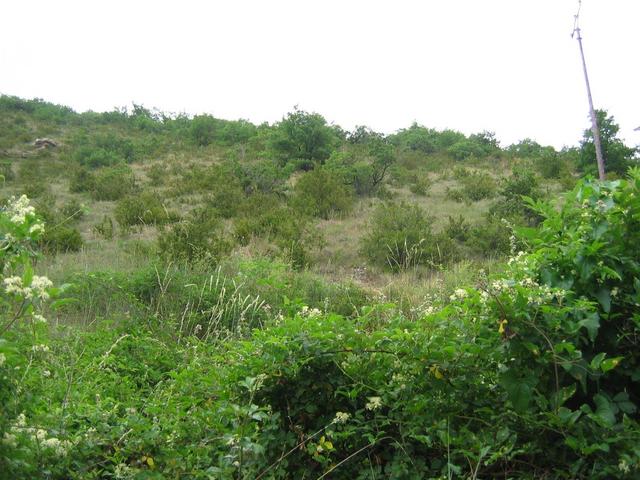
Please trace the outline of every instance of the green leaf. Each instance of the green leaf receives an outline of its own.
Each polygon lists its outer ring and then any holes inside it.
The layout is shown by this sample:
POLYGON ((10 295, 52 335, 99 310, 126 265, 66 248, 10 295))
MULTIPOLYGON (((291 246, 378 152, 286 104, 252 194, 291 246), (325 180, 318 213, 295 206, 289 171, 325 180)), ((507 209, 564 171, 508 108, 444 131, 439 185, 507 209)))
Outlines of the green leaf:
POLYGON ((560 407, 558 411, 558 416, 561 421, 565 424, 569 426, 573 425, 578 419, 582 414, 581 410, 573 411, 565 407, 560 407))
POLYGON ((611 404, 608 399, 604 396, 600 394, 596 394, 593 398, 597 408, 596 407, 595 415, 602 420, 603 423, 607 426, 612 426, 616 423, 615 414, 611 404))
POLYGON ((624 357, 620 356, 621 357, 616 357, 609 359, 604 360, 601 365, 601 367, 602 371, 606 373, 607 372, 615 368, 620 362, 624 357))
POLYGON ((595 296, 605 312, 606 313, 610 313, 611 303, 611 293, 610 289, 604 287, 596 291, 595 296))
POLYGON ((594 268, 594 264, 591 261, 583 259, 582 260, 579 264, 580 272, 580 276, 583 281, 589 281, 590 278, 594 268))
POLYGON ((587 329, 589 337, 592 342, 595 341, 600 324, 600 320, 599 316, 596 312, 592 312, 580 321, 578 325, 587 329))
POLYGON ((630 415, 636 412, 637 408, 635 404, 629 400, 629 396, 627 392, 619 392, 613 399, 619 409, 623 412, 630 415))
POLYGON ((524 377, 518 373, 512 370, 508 370, 500 377, 500 383, 507 393, 508 398, 511 402, 515 410, 519 412, 524 412, 528 407, 531 400, 533 389, 537 382, 536 377, 524 377))
POLYGON ((561 406, 570 398, 575 394, 576 390, 576 385, 575 383, 567 387, 561 388, 558 392, 554 392, 553 398, 554 404, 557 408, 561 406))
POLYGON ((30 261, 26 261, 24 266, 23 281, 23 285, 26 286, 32 285, 31 284, 34 274, 34 272, 30 261))
POLYGON ((560 288, 564 290, 568 290, 573 286, 574 280, 573 276, 567 275, 562 275, 558 272, 552 269, 544 268, 541 271, 541 276, 543 283, 550 286, 554 288, 560 288))
POLYGON ((590 365, 593 370, 597 370, 601 367, 600 366, 606 355, 606 353, 599 353, 591 360, 590 365))

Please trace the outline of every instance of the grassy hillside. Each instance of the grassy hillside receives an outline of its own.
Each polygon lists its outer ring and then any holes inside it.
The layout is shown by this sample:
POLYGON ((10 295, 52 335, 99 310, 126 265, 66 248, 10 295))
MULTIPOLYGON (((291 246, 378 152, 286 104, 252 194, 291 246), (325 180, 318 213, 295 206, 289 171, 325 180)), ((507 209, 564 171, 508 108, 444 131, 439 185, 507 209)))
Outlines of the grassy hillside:
POLYGON ((387 136, 361 126, 348 133, 317 114, 295 109, 274 125, 162 114, 134 105, 132 110, 79 114, 48 102, 1 96, 0 101, 0 165, 2 169, 0 371, 0 478, 268 479, 303 478, 635 478, 640 468, 638 413, 638 314, 640 271, 638 264, 638 170, 631 170, 627 180, 599 183, 579 179, 585 148, 557 151, 528 140, 504 148, 488 131, 468 136, 414 125, 387 136), (35 145, 43 137, 56 145, 35 145))
MULTIPOLYGON (((4 196, 25 193, 35 201, 50 227, 43 246, 50 255, 44 270, 58 280, 75 270, 125 270, 146 264, 158 252, 158 237, 170 237, 180 224, 188 230, 198 213, 210 222, 198 234, 217 238, 215 245, 194 245, 196 251, 165 253, 165 260, 206 264, 208 268, 230 258, 274 258, 334 281, 351 281, 368 291, 384 291, 392 283, 436 279, 460 261, 466 270, 508 254, 508 228, 501 224, 503 218, 514 224, 530 223, 520 205, 519 194, 551 198, 574 184, 571 152, 558 152, 527 142, 502 150, 488 133, 469 137, 453 131, 438 132, 415 125, 387 138, 362 127, 351 133, 327 124, 321 116, 295 110, 278 124, 255 126, 243 121, 229 122, 206 116, 173 118, 137 107, 130 112, 76 114, 69 109, 44 102, 1 97, 0 158, 5 173, 4 196), (372 217, 381 204, 418 205, 427 219, 428 230, 413 232, 414 241, 424 238, 442 258, 426 258, 400 266, 389 250, 376 253, 378 259, 367 258, 362 236, 372 228, 372 217), (52 138, 58 147, 37 149, 32 142, 40 137, 52 138), (510 187, 517 190, 504 197, 515 172, 526 180, 510 187), (313 179, 318 170, 325 174, 313 179)), ((396 251, 413 247, 396 238, 389 248, 396 251)))

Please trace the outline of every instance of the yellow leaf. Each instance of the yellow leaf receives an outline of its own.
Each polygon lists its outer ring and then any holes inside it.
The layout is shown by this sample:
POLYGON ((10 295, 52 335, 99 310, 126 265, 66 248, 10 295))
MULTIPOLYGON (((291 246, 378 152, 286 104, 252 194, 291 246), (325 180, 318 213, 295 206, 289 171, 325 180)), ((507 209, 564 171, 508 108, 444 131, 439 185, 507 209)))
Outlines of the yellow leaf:
POLYGON ((444 378, 444 376, 439 369, 440 368, 436 365, 432 365, 429 370, 431 374, 433 374, 436 379, 440 379, 444 378))
POLYGON ((148 457, 146 458, 146 462, 152 469, 154 466, 154 461, 152 457, 148 457))
POLYGON ((504 334, 505 332, 505 326, 508 322, 506 319, 499 322, 499 330, 498 330, 500 334, 504 334))

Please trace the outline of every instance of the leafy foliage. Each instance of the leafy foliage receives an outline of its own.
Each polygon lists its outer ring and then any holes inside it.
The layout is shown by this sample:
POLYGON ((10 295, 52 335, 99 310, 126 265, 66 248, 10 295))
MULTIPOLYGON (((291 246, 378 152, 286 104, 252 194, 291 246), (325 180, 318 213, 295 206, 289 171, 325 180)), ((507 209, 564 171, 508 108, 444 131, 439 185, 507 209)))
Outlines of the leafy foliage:
MULTIPOLYGON (((608 115, 606 111, 597 109, 596 114, 606 172, 614 172, 620 175, 624 174, 628 167, 637 162, 635 156, 637 152, 636 149, 625 146, 621 139, 617 137, 619 130, 619 126, 615 121, 614 117, 608 115)), ((579 160, 579 165, 582 170, 589 173, 596 172, 596 157, 592 129, 586 129, 581 144, 579 160)))
POLYGON ((295 186, 293 202, 299 210, 313 216, 317 216, 321 218, 327 219, 333 214, 343 214, 349 211, 353 202, 352 194, 349 190, 347 186, 340 182, 340 177, 325 168, 316 168, 310 172, 304 174, 298 181, 295 186))
POLYGON ((167 209, 158 194, 151 192, 143 192, 136 195, 130 195, 119 200, 114 211, 115 218, 122 227, 127 227, 135 225, 160 225, 176 221, 179 217, 176 213, 167 209))
POLYGON ((111 167, 106 167, 97 171, 95 175, 95 181, 91 182, 90 177, 87 177, 87 184, 92 186, 90 193, 93 199, 101 201, 115 201, 134 191, 136 185, 133 171, 127 165, 118 165, 111 167))
MULTIPOLYGON (((638 407, 640 376, 638 302, 639 297, 640 170, 634 170, 626 180, 607 183, 583 182, 567 196, 560 208, 530 200, 529 207, 544 219, 539 227, 518 230, 531 252, 517 252, 499 276, 481 279, 476 288, 457 288, 448 299, 426 301, 422 316, 409 320, 385 303, 358 309, 358 315, 351 319, 283 299, 278 314, 217 273, 203 282, 184 276, 166 277, 151 269, 115 279, 98 275, 93 280, 128 298, 136 317, 114 324, 100 323, 95 330, 50 339, 46 350, 18 328, 10 337, 13 353, 1 342, 3 394, 0 398, 4 439, 0 452, 2 471, 17 477, 68 478, 70 471, 88 477, 167 475, 194 478, 300 478, 304 476, 342 478, 440 478, 446 475, 475 478, 635 478, 640 470, 638 407), (11 372, 28 362, 30 366, 20 377, 11 372), (187 305, 178 316, 175 305, 187 305), (82 380, 68 383, 72 373, 82 380)), ((385 224, 405 212, 403 229, 420 224, 420 234, 431 225, 426 216, 414 207, 385 205, 380 211, 385 224)), ((3 250, 5 270, 20 268, 19 251, 31 252, 30 240, 18 233, 31 231, 32 223, 1 223, 25 243, 14 243, 16 250, 3 250)), ((283 277, 267 265, 253 264, 242 267, 246 279, 263 278, 262 292, 283 292, 283 277)), ((201 226, 206 215, 193 222, 201 226)))
POLYGON ((367 257, 372 264, 395 271, 406 269, 421 265, 440 265, 450 260, 455 254, 455 248, 448 236, 432 233, 432 219, 418 206, 405 203, 389 203, 380 205, 375 212, 368 232, 363 238, 361 246, 362 253, 367 257))
POLYGON ((292 161, 300 161, 299 168, 310 169, 314 162, 322 163, 329 157, 339 138, 334 129, 327 125, 326 121, 321 115, 300 110, 296 107, 293 112, 289 113, 277 126, 271 141, 272 148, 284 163, 292 161))
POLYGON ((497 187, 496 182, 490 174, 483 172, 479 172, 464 170, 459 170, 463 173, 458 176, 462 185, 461 189, 448 189, 447 196, 458 201, 473 202, 493 197, 496 193, 497 187))
POLYGON ((230 250, 231 244, 225 236, 218 216, 216 211, 204 208, 195 210, 190 217, 172 225, 161 233, 158 239, 158 247, 160 256, 169 261, 200 262, 207 264, 216 264, 220 259, 222 255, 230 250))

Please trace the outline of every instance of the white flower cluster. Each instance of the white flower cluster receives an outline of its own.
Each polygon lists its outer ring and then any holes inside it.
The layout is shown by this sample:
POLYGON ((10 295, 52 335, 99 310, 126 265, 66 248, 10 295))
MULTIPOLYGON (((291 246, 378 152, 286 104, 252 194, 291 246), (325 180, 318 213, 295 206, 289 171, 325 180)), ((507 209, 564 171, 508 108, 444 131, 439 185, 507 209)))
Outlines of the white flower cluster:
POLYGON ((526 277, 521 280, 520 280, 519 284, 524 287, 531 288, 538 287, 539 285, 536 280, 530 277, 526 277))
POLYGON ((372 411, 376 410, 382 407, 382 402, 381 397, 377 396, 372 396, 374 397, 368 397, 368 401, 365 405, 365 409, 372 411))
POLYGON ((22 225, 29 216, 33 216, 35 213, 34 207, 29 204, 30 202, 26 195, 23 195, 17 199, 12 196, 9 200, 7 207, 7 213, 10 218, 11 222, 18 225, 22 225))
POLYGON ((541 285, 543 286, 539 286, 538 291, 534 294, 527 297, 528 303, 537 303, 539 304, 548 302, 555 298, 561 303, 566 295, 566 291, 561 289, 553 289, 546 285, 541 285))
POLYGON ((607 205, 603 200, 599 199, 596 203, 596 207, 599 212, 603 212, 607 210, 607 205))
POLYGON ((39 298, 46 301, 49 297, 47 290, 53 286, 53 284, 47 277, 34 275, 31 280, 31 284, 27 286, 23 285, 23 279, 18 276, 11 276, 4 279, 3 282, 4 288, 7 293, 21 296, 26 299, 39 298))
POLYGON ((5 432, 3 437, 1 441, 2 444, 7 446, 11 448, 15 448, 17 445, 17 439, 15 434, 9 432, 5 432))
POLYGON ((523 263, 524 258, 526 253, 522 251, 518 251, 514 256, 510 257, 507 263, 509 265, 519 264, 523 263))
POLYGON ((44 353, 49 352, 49 348, 47 345, 43 344, 35 344, 37 345, 33 345, 31 349, 34 352, 42 352, 44 353))
POLYGON ((316 318, 321 316, 322 315, 322 311, 316 308, 314 308, 310 309, 307 305, 303 306, 300 312, 300 316, 310 318, 316 318))
POLYGON ((119 463, 114 469, 114 475, 116 479, 128 479, 132 477, 136 471, 128 465, 124 463, 119 463))
POLYGON ((400 388, 398 389, 403 390, 406 388, 406 384, 408 380, 407 376, 401 373, 394 373, 391 380, 393 384, 395 384, 400 388))
POLYGON ((60 440, 54 437, 45 438, 41 443, 41 447, 47 449, 52 449, 59 457, 63 457, 67 455, 67 451, 72 445, 70 441, 64 440, 60 440))
POLYGON ((510 284, 508 280, 504 279, 498 279, 500 280, 496 280, 491 283, 491 288, 494 292, 499 293, 507 290, 510 288, 510 284))
POLYGON ((39 235, 44 233, 44 225, 41 223, 36 223, 29 228, 29 233, 33 235, 39 235))
POLYGON ((4 353, 0 353, 0 366, 1 368, 4 364, 6 360, 6 357, 4 353))
POLYGON ((417 306, 411 308, 411 312, 413 316, 417 317, 421 317, 430 315, 436 312, 436 308, 434 305, 436 298, 430 294, 426 294, 424 298, 423 302, 417 306))
POLYGON ((333 423, 342 424, 346 423, 349 419, 352 416, 348 413, 338 411, 340 412, 336 412, 335 419, 334 417, 333 423))
POLYGON ((468 296, 468 292, 464 289, 459 288, 455 290, 453 294, 449 297, 451 301, 461 300, 467 297, 468 296))
POLYGON ((21 413, 16 420, 8 432, 5 432, 2 442, 3 444, 14 447, 17 446, 17 435, 22 434, 27 434, 32 442, 36 442, 41 449, 47 449, 53 451, 57 456, 62 457, 66 456, 68 451, 72 445, 71 441, 61 440, 55 437, 50 437, 45 429, 37 429, 33 427, 28 427, 24 413, 21 413))

